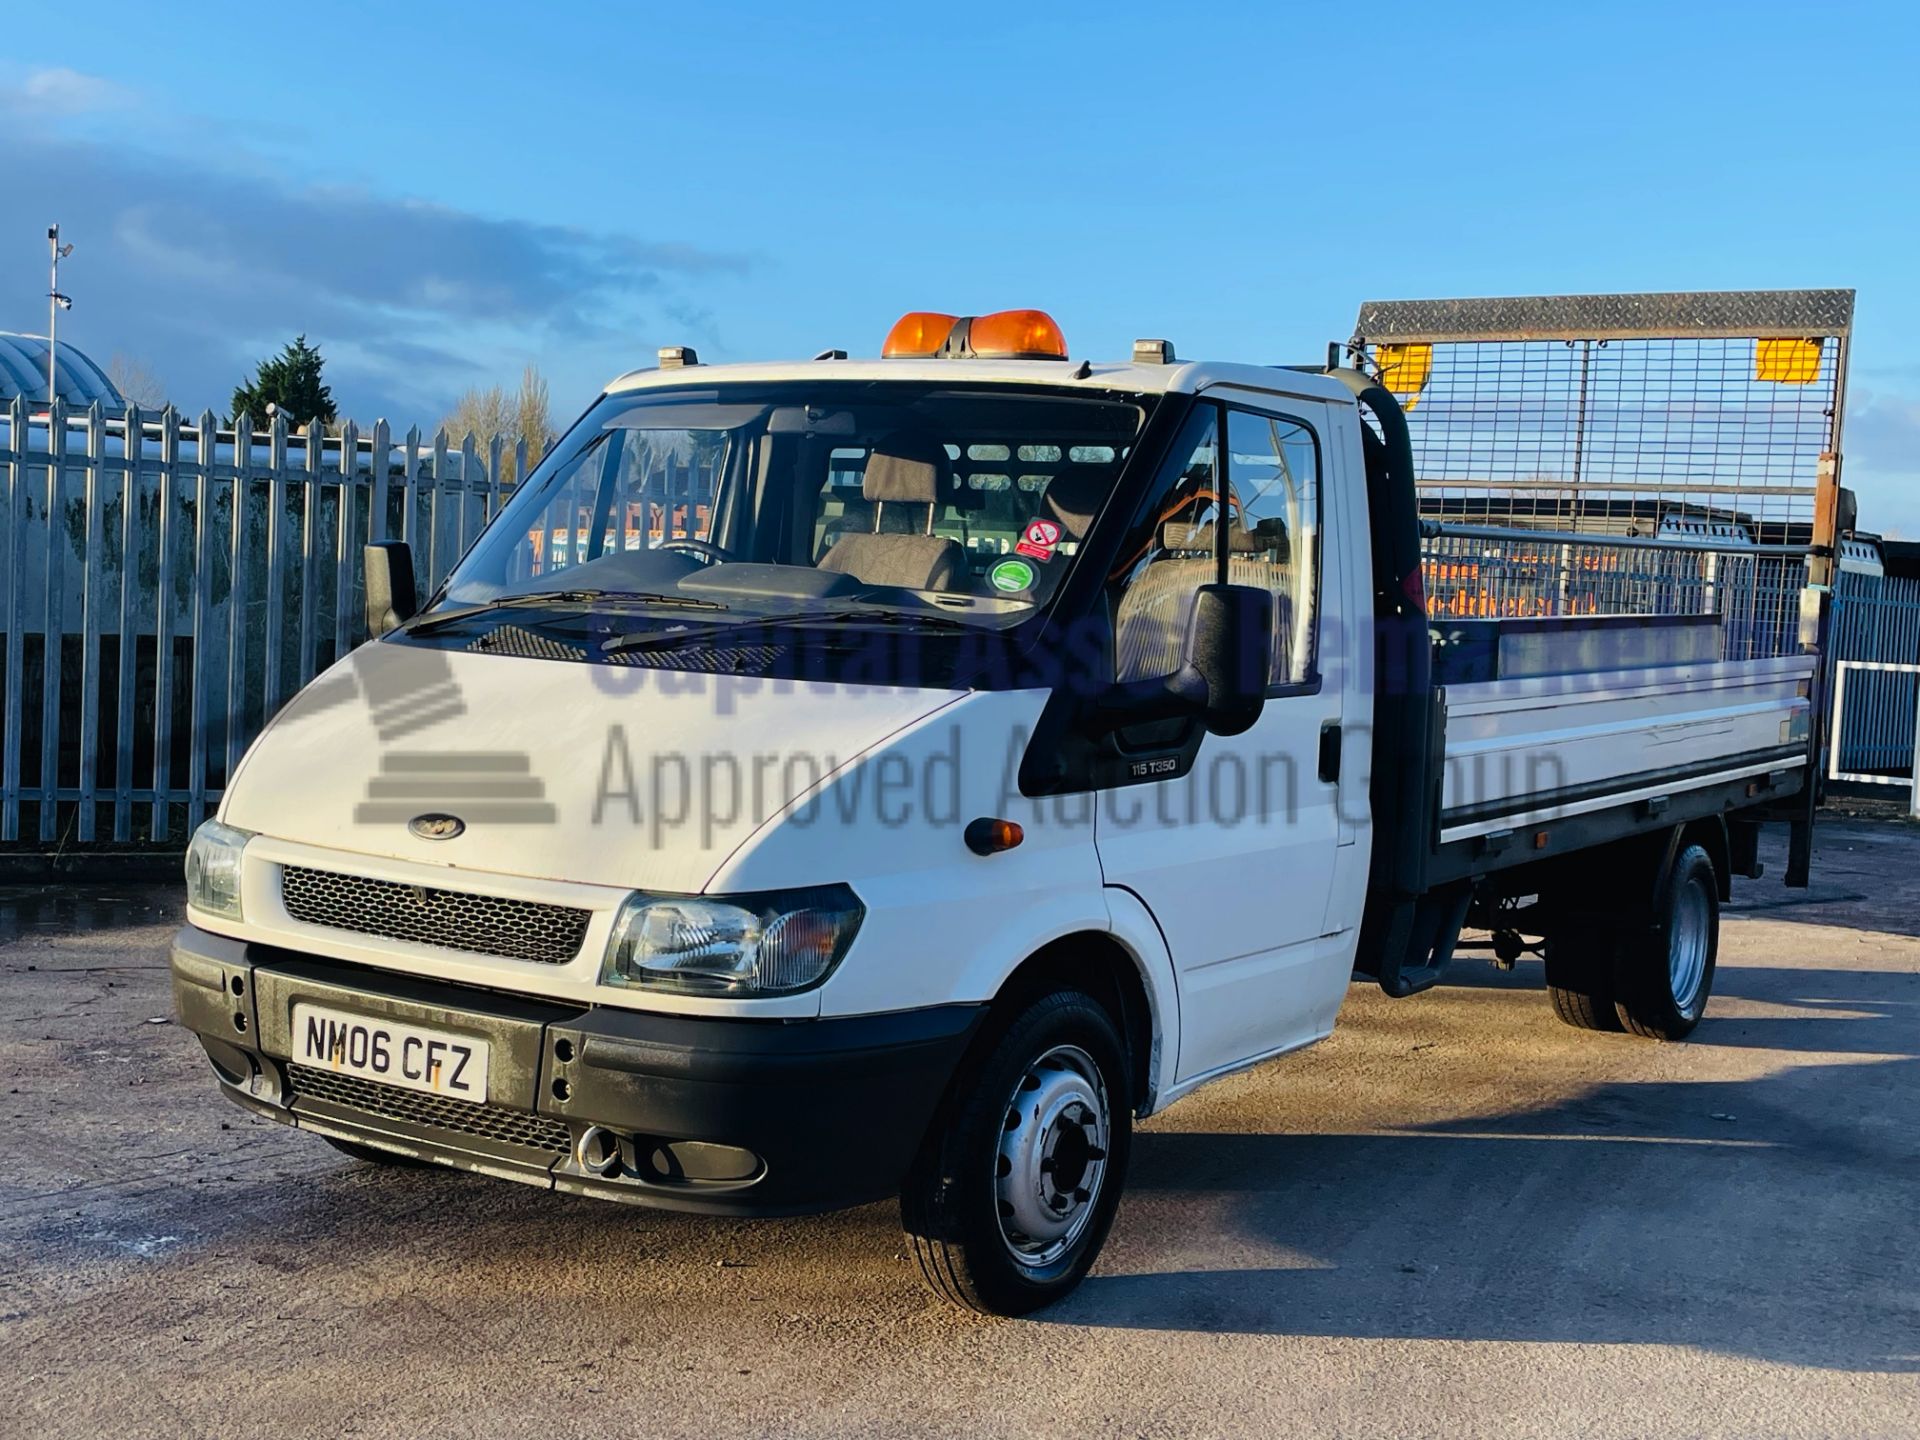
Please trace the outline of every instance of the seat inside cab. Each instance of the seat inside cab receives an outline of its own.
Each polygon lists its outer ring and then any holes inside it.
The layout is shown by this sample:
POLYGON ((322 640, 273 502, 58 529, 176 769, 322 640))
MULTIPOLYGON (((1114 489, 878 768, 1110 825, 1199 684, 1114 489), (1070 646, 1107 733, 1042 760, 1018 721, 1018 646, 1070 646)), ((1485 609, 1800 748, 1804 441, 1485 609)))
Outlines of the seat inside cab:
POLYGON ((818 568, 851 575, 866 584, 1010 598, 987 578, 998 563, 1017 553, 1030 557, 1031 600, 1043 597, 1085 537, 1113 488, 1125 451, 1106 445, 1007 444, 963 439, 939 441, 921 432, 896 432, 875 442, 871 451, 850 447, 834 449, 816 511, 814 555, 818 568), (1020 545, 1035 520, 1052 522, 1052 544, 1022 551, 1020 545))
POLYGON ((823 570, 851 575, 866 585, 945 591, 960 589, 968 575, 965 552, 955 539, 935 533, 936 520, 953 493, 952 464, 944 446, 924 435, 904 431, 879 441, 868 455, 861 479, 861 499, 870 510, 872 529, 842 529, 817 564, 823 570), (925 517, 919 532, 883 530, 888 506, 925 517))

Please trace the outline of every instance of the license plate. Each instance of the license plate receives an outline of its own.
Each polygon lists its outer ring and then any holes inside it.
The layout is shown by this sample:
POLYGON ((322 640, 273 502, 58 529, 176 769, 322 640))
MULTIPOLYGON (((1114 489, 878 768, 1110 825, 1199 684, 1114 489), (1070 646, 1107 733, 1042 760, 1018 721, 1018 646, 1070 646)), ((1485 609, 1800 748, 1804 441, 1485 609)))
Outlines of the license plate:
POLYGON ((293 1059, 297 1062, 408 1089, 481 1103, 487 1099, 488 1042, 428 1028, 305 1004, 296 1004, 293 1011, 293 1059))

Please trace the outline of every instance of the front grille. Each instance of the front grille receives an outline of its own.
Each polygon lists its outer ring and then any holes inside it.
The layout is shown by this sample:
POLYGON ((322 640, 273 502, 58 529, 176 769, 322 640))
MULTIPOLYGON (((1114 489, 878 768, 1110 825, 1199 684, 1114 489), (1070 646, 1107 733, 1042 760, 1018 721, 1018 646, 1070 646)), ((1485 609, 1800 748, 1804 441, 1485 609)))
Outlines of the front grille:
POLYGON ((420 886, 290 865, 282 867, 282 899, 288 915, 302 923, 478 954, 553 964, 567 963, 580 952, 591 917, 586 909, 420 886))
POLYGON ((294 1099, 316 1100, 395 1120, 551 1152, 564 1152, 571 1138, 565 1125, 548 1117, 408 1090, 305 1065, 289 1064, 287 1068, 294 1099))
POLYGON ((523 658, 558 660, 580 660, 586 658, 586 647, 580 643, 554 639, 520 626, 503 624, 476 637, 466 648, 471 652, 494 653, 523 658))
MULTIPOLYGON (((756 677, 770 674, 789 652, 788 645, 719 639, 678 645, 665 638, 657 648, 602 652, 597 638, 542 634, 520 626, 504 623, 468 642, 467 650, 526 658, 561 660, 597 660, 611 665, 756 677)), ((751 633, 750 622, 741 627, 751 633)))
POLYGON ((615 652, 615 663, 648 668, 758 677, 768 674, 788 652, 788 647, 782 645, 740 644, 685 645, 669 649, 615 652))

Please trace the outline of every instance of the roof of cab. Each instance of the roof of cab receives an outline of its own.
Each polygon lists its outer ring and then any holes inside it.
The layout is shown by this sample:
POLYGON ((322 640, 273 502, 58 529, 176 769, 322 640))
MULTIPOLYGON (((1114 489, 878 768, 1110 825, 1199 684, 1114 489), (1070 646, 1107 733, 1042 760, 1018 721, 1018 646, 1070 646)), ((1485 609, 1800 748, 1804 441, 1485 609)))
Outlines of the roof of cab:
POLYGON ((1230 388, 1340 403, 1352 403, 1353 395, 1340 382, 1321 374, 1278 367, 1206 361, 1176 362, 1170 365, 1089 362, 1084 377, 1078 363, 1056 360, 895 358, 762 362, 639 369, 621 375, 606 387, 607 394, 718 383, 769 383, 832 380, 879 381, 962 381, 979 384, 1036 384, 1101 391, 1196 394, 1208 390, 1230 388))

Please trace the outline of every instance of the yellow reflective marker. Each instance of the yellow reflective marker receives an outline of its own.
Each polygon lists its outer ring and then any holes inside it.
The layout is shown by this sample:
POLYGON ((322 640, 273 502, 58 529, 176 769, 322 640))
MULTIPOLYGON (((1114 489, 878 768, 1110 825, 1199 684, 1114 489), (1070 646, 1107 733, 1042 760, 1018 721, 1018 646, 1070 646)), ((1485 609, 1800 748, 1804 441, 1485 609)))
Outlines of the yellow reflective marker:
POLYGON ((1791 384, 1810 384, 1818 379, 1823 339, 1761 339, 1756 342, 1755 374, 1758 381, 1791 384))
POLYGON ((1402 399, 1404 408, 1412 410, 1429 377, 1432 365, 1433 349, 1432 344, 1376 344, 1374 351, 1382 385, 1397 397, 1402 399))

